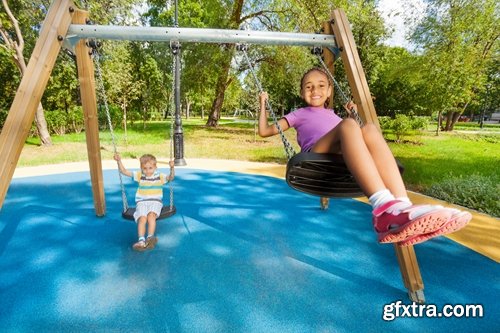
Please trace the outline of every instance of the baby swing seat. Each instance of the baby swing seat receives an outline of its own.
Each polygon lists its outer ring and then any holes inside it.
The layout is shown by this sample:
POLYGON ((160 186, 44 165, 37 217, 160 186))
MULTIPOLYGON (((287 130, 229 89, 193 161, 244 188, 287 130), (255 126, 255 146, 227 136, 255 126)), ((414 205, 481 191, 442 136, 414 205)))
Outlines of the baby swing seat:
MULTIPOLYGON (((171 206, 167 205, 163 206, 161 211, 160 216, 157 217, 158 220, 161 219, 167 218, 175 214, 176 210, 175 206, 171 206)), ((124 211, 122 213, 122 217, 125 219, 134 221, 134 217, 135 207, 129 207, 124 211)))

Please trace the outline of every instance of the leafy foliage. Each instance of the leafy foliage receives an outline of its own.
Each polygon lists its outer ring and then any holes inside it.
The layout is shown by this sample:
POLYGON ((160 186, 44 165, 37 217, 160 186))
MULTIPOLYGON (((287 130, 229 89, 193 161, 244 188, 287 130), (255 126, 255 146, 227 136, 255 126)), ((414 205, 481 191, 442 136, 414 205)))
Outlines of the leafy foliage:
POLYGON ((484 213, 494 216, 500 216, 500 201, 498 195, 500 192, 500 184, 494 181, 492 178, 478 175, 469 175, 465 177, 444 177, 442 181, 425 190, 425 194, 452 203, 466 207, 472 208, 484 213))
POLYGON ((494 58, 493 54, 498 53, 498 42, 500 27, 498 16, 498 2, 491 0, 434 0, 428 2, 426 14, 413 32, 412 39, 421 49, 425 60, 422 65, 423 78, 427 84, 427 99, 434 110, 456 112, 461 113, 466 105, 475 98, 475 92, 483 90, 488 79, 488 68, 494 58))
MULTIPOLYGON (((498 51, 498 7, 494 0, 427 0, 427 11, 415 27, 412 36, 413 50, 386 46, 382 43, 390 34, 376 6, 377 1, 336 0, 329 2, 314 0, 244 0, 237 1, 217 0, 197 1, 178 1, 178 22, 181 27, 236 29, 243 24, 255 30, 319 33, 323 23, 329 20, 332 8, 343 8, 349 19, 378 113, 394 118, 397 114, 430 116, 439 112, 458 112, 477 113, 486 108, 491 112, 499 103, 498 51)), ((172 86, 172 51, 167 43, 114 41, 102 41, 103 45, 101 62, 106 89, 111 107, 121 109, 122 117, 131 122, 161 119, 173 109, 172 86)), ((254 110, 258 92, 252 76, 241 54, 228 45, 184 43, 181 47, 181 91, 182 111, 191 115, 203 115, 222 98, 221 111, 231 115, 236 108, 254 110), (229 71, 223 76, 226 66, 229 61, 229 71)), ((302 73, 317 62, 308 49, 303 47, 250 45, 248 55, 265 90, 269 91, 272 103, 279 114, 295 109, 301 102, 298 92, 298 84, 302 73)), ((98 24, 171 26, 175 24, 174 1, 147 0, 75 1, 80 7, 88 9, 93 21, 98 24)), ((48 110, 70 110, 72 106, 79 104, 79 89, 74 58, 61 53, 42 101, 48 110)), ((49 5, 49 0, 35 2, 18 0, 8 1, 19 22, 26 40, 26 54, 30 53, 35 43, 39 29, 49 5)), ((12 101, 20 76, 12 60, 12 53, 0 46, 0 108, 8 109, 12 101)), ((342 64, 338 60, 335 65, 335 74, 345 93, 349 94, 342 64)), ((5 14, 0 8, 0 20, 6 29, 11 28, 5 14)), ((399 15, 419 18, 410 9, 399 15)))
POLYGON ((397 114, 394 119, 387 117, 379 117, 380 126, 385 133, 389 132, 394 134, 396 143, 402 142, 404 138, 411 135, 415 135, 415 133, 427 129, 428 123, 428 119, 423 117, 413 117, 402 114, 397 114))

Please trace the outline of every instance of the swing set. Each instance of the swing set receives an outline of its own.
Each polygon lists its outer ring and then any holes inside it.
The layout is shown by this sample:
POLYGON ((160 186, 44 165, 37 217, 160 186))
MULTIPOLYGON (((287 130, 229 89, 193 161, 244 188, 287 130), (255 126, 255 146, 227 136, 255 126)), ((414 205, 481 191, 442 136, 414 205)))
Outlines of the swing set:
MULTIPOLYGON (((25 73, 19 86, 0 136, 0 210, 3 203, 25 141, 58 54, 63 46, 73 49, 76 58, 85 126, 87 149, 95 212, 98 217, 106 214, 100 145, 94 72, 93 53, 87 41, 93 39, 131 40, 142 41, 170 41, 171 45, 179 45, 180 41, 192 42, 276 45, 295 45, 322 48, 324 63, 332 72, 336 54, 340 54, 355 104, 357 105, 359 121, 379 125, 373 103, 348 20, 341 9, 332 10, 330 21, 323 23, 323 34, 313 34, 213 29, 150 27, 126 27, 89 25, 89 13, 76 7, 71 0, 56 0, 51 4, 25 73)), ((287 183, 295 189, 324 197, 356 196, 361 193, 340 156, 326 156, 322 154, 304 153, 295 154, 284 142, 289 160, 287 167, 287 183)), ((420 303, 424 303, 423 283, 413 246, 402 246, 394 244, 397 258, 405 287, 411 300, 420 303)), ((175 139, 170 142, 175 147, 176 161, 183 158, 178 154, 182 147, 175 139)), ((124 217, 129 218, 134 213, 130 211, 124 195, 124 217)), ((171 216, 175 211, 170 194, 171 202, 167 209, 171 216)), ((174 61, 179 62, 179 58, 175 57, 174 61)))

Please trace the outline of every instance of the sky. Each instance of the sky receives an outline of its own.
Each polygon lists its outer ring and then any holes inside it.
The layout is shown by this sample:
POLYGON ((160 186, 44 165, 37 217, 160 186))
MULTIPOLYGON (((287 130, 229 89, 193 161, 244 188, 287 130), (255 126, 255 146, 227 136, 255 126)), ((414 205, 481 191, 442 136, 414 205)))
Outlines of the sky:
POLYGON ((403 7, 403 3, 410 3, 420 8, 424 7, 424 0, 380 0, 378 5, 379 9, 387 24, 394 25, 395 30, 391 38, 386 41, 386 44, 392 46, 399 46, 407 48, 410 48, 410 44, 405 40, 404 36, 406 32, 403 15, 404 11, 403 7), (402 14, 399 15, 393 15, 398 12, 402 14))

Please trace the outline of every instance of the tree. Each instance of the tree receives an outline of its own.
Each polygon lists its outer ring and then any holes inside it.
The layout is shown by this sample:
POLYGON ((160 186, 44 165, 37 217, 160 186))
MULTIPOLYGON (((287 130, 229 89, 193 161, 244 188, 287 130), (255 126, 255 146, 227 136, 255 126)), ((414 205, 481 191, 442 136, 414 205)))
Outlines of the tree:
POLYGON ((76 67, 74 64, 74 59, 63 53, 61 53, 58 58, 57 64, 54 68, 43 96, 42 101, 46 108, 46 112, 49 112, 53 110, 61 110, 68 113, 79 97, 78 91, 79 83, 77 78, 76 67))
POLYGON ((444 130, 453 130, 453 125, 476 95, 475 91, 479 87, 484 87, 488 76, 488 68, 493 58, 494 50, 498 51, 498 39, 500 35, 500 27, 498 15, 498 2, 491 0, 428 0, 427 4, 426 15, 416 27, 412 35, 412 41, 421 48, 423 57, 426 61, 423 66, 424 78, 430 88, 428 92, 428 99, 441 119, 441 113, 447 112, 447 119, 444 130))
POLYGON ((412 53, 405 48, 397 47, 384 46, 385 50, 382 60, 383 65, 379 69, 377 80, 373 83, 371 92, 375 97, 374 103, 378 114, 382 116, 390 116, 394 118, 398 113, 406 114, 425 115, 431 115, 432 111, 428 106, 427 97, 427 85, 421 74, 422 63, 424 60, 422 56, 417 54, 412 53))
POLYGON ((128 47, 128 43, 120 42, 112 42, 104 44, 103 48, 105 49, 104 53, 109 55, 104 57, 109 59, 103 63, 102 68, 103 76, 107 83, 106 92, 109 103, 119 105, 122 111, 122 125, 125 131, 125 138, 127 134, 127 123, 130 118, 135 119, 129 115, 130 106, 134 100, 138 99, 145 86, 145 81, 138 81, 134 80, 134 69, 130 60, 131 56, 130 51, 128 47))
MULTIPOLYGON (((46 0, 33 1, 21 0, 2 0, 2 7, 0 11, 0 48, 1 52, 0 61, 2 65, 15 66, 22 77, 26 69, 26 60, 23 54, 30 54, 37 40, 41 25, 52 1, 46 0), (9 55, 9 62, 5 55, 9 55)), ((35 121, 37 129, 42 145, 50 145, 51 141, 45 118, 45 111, 42 104, 68 111, 70 104, 78 102, 78 90, 75 66, 73 59, 59 55, 59 59, 53 70, 53 75, 36 112, 35 121)), ((132 9, 134 4, 141 0, 91 0, 89 1, 76 1, 76 5, 89 10, 93 20, 102 24, 131 22, 133 15, 132 9)), ((10 86, 13 80, 2 81, 2 86, 10 86)), ((15 96, 10 94, 1 96, 9 101, 15 96)), ((2 99, 2 105, 11 103, 2 99)), ((9 72, 2 68, 1 73, 9 72)), ((16 79, 15 75, 10 78, 16 79)), ((19 81, 14 81, 17 85, 19 81)))
MULTIPOLYGON (((273 30, 272 23, 275 10, 267 9, 261 9, 267 7, 272 1, 260 1, 256 0, 252 1, 237 0, 233 2, 211 0, 207 6, 210 10, 210 14, 207 25, 223 29, 239 29, 243 23, 251 23, 256 20, 262 24, 267 23, 269 30, 273 30), (229 15, 221 18, 219 13, 228 13, 229 15)), ((220 118, 225 96, 226 90, 229 86, 237 77, 237 73, 232 72, 232 62, 235 56, 235 44, 221 45, 213 60, 214 66, 215 81, 214 96, 206 125, 213 127, 217 126, 220 118)))
MULTIPOLYGON (((287 112, 301 105, 303 102, 300 96, 300 81, 302 76, 306 70, 313 66, 315 59, 308 50, 303 47, 281 46, 264 48, 261 51, 260 61, 258 63, 258 76, 265 90, 269 93, 271 106, 278 116, 287 112)), ((256 88, 253 97, 255 102, 258 101, 256 88)), ((249 79, 254 86, 254 80, 251 76, 249 79)), ((259 59, 257 55, 253 57, 259 59)))
MULTIPOLYGON (((386 49, 381 42, 389 36, 389 31, 384 25, 383 19, 377 9, 376 5, 377 1, 369 0, 364 1, 342 0, 327 1, 315 0, 296 0, 290 1, 281 0, 279 12, 283 13, 282 26, 288 29, 293 29, 303 32, 309 33, 320 32, 323 23, 330 20, 331 11, 335 9, 343 9, 351 25, 353 35, 364 71, 369 85, 372 86, 376 83, 379 77, 379 72, 384 65, 383 61, 386 49)), ((335 62, 335 77, 345 95, 349 96, 347 81, 344 68, 340 62, 335 62)))
MULTIPOLYGON (((233 58, 235 51, 234 44, 227 44, 220 50, 222 51, 218 62, 218 75, 215 87, 215 96, 210 111, 206 125, 212 127, 216 127, 220 118, 225 92, 228 86, 231 82, 233 78, 229 76, 231 65, 231 61, 233 58)), ((243 21, 242 12, 244 0, 236 0, 233 5, 230 17, 225 23, 224 28, 233 29, 238 29, 243 21)))
MULTIPOLYGON (((323 22, 329 21, 332 9, 343 9, 351 25, 354 38, 360 58, 364 70, 369 84, 377 79, 377 74, 378 68, 382 65, 381 60, 385 49, 382 47, 382 41, 388 37, 389 33, 388 29, 384 26, 384 22, 376 6, 377 1, 371 0, 358 1, 354 0, 336 0, 332 1, 310 0, 295 0, 291 1, 282 1, 283 11, 289 24, 293 23, 297 29, 301 32, 313 33, 321 30, 323 22)), ((340 70, 339 76, 343 76, 343 70, 340 70)))
MULTIPOLYGON (((13 61, 22 76, 25 74, 27 67, 26 61, 24 57, 25 46, 25 42, 19 21, 11 10, 7 0, 2 0, 2 4, 4 12, 0 17, 0 47, 5 48, 11 55, 13 61)), ((41 103, 39 103, 35 116, 35 121, 39 137, 42 145, 45 146, 50 146, 52 143, 50 135, 48 130, 43 107, 41 103)), ((18 4, 15 8, 19 9, 19 14, 22 10, 30 12, 30 9, 23 8, 22 4, 18 4)))
MULTIPOLYGON (((244 0, 233 1, 211 0, 204 1, 202 7, 199 1, 187 0, 179 2, 178 14, 179 26, 225 29, 237 29, 244 24, 250 26, 252 30, 317 32, 321 27, 323 22, 329 20, 332 4, 324 1, 244 0)), ((203 44, 183 43, 182 48, 182 101, 202 111, 209 107, 211 111, 206 126, 217 126, 227 97, 231 99, 228 104, 235 105, 236 94, 226 95, 225 91, 235 82, 245 77, 248 66, 235 66, 241 56, 235 51, 234 44, 203 44), (211 103, 206 104, 209 95, 213 95, 211 103)), ((314 63, 314 58, 308 55, 309 49, 302 47, 277 46, 267 47, 252 44, 248 53, 259 74, 272 94, 280 109, 289 109, 298 103, 298 83, 303 72, 314 63)), ((387 34, 373 1, 335 1, 334 7, 347 7, 349 18, 356 18, 355 28, 355 36, 363 46, 362 59, 364 65, 368 68, 367 75, 375 81, 377 69, 380 64, 377 45, 387 34)), ((144 16, 145 22, 153 26, 172 26, 174 14, 173 1, 148 0, 149 9, 144 16)), ((152 56, 157 60, 162 71, 168 71, 172 68, 165 61, 168 57, 159 58, 160 52, 152 56)), ((160 50, 162 46, 153 45, 150 49, 160 50)))
POLYGON ((131 100, 131 107, 140 112, 144 128, 147 121, 153 118, 154 114, 157 118, 162 118, 162 113, 165 106, 168 103, 165 98, 165 90, 170 88, 170 86, 164 86, 163 76, 156 61, 148 50, 148 43, 133 42, 126 44, 130 48, 127 63, 131 68, 130 70, 132 82, 141 83, 140 89, 137 92, 138 95, 131 100))
POLYGON ((8 113, 10 106, 15 94, 19 80, 20 75, 19 71, 13 62, 13 58, 11 55, 10 51, 4 48, 0 47, 0 116, 0 130, 4 123, 8 113))

